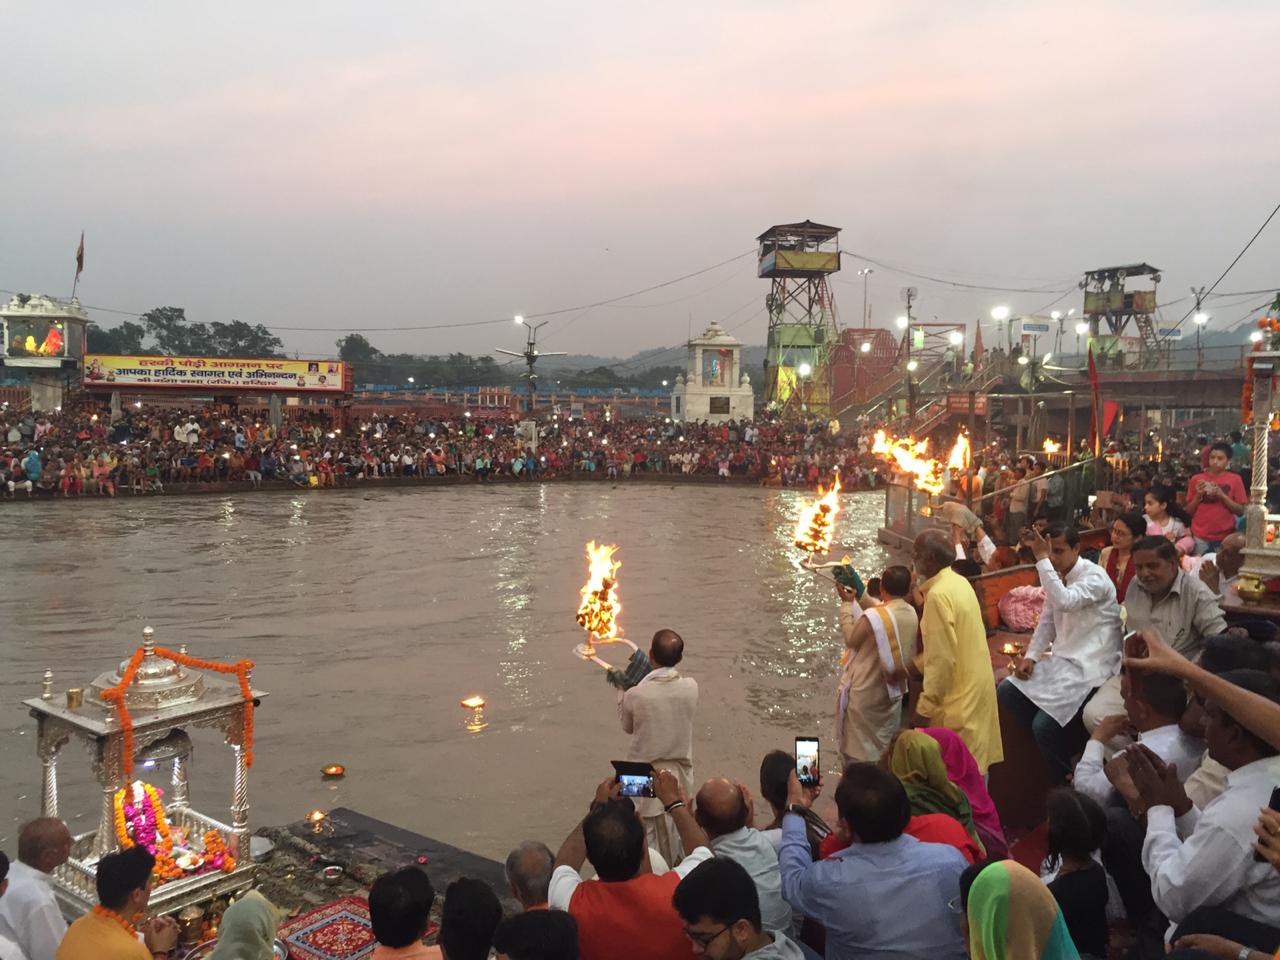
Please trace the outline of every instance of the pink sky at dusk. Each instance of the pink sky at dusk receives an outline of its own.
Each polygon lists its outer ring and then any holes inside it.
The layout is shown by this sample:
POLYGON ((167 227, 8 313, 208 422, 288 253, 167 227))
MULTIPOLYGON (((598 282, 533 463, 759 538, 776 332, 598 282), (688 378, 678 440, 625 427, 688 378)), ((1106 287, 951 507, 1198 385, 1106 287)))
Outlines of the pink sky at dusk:
MULTIPOLYGON (((1268 3, 817 3, 361 5, 292 2, 195 8, 156 3, 127 9, 82 3, 10 6, 0 76, 6 144, 0 154, 6 228, 0 232, 0 287, 66 295, 80 229, 87 231, 87 267, 79 289, 85 303, 137 311, 173 303, 197 320, 238 319, 282 327, 368 328, 492 319, 586 303, 672 278, 744 252, 767 225, 807 218, 842 226, 844 248, 929 274, 996 285, 1069 287, 1085 268, 1140 259, 1162 266, 1168 300, 1215 279, 1277 202, 1278 92, 1270 76, 1280 8, 1268 3)), ((765 285, 749 258, 685 283, 549 325, 543 335, 554 348, 616 356, 681 341, 689 329, 723 317, 746 342, 763 342, 765 285)), ((1052 297, 961 291, 876 270, 869 286, 875 322, 891 320, 903 284, 919 286, 918 315, 971 323, 998 302, 1029 313, 1052 297)), ((427 353, 513 346, 519 332, 498 326, 368 335, 379 348, 427 353)), ((1280 226, 1272 226, 1223 285, 1224 291, 1275 287, 1280 226)), ((835 288, 844 323, 860 322, 861 285, 851 256, 835 288)), ((331 354, 338 331, 280 333, 290 351, 331 354)), ((1215 311, 1216 321, 1235 321, 1256 298, 1215 311)))

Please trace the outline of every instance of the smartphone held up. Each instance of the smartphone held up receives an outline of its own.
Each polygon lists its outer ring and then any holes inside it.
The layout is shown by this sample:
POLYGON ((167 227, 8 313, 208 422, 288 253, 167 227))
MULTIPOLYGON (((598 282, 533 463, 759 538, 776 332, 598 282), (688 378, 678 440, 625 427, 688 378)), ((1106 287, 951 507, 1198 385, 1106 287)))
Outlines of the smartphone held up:
POLYGON ((820 781, 819 742, 817 738, 795 737, 796 776, 802 786, 814 786, 820 781))

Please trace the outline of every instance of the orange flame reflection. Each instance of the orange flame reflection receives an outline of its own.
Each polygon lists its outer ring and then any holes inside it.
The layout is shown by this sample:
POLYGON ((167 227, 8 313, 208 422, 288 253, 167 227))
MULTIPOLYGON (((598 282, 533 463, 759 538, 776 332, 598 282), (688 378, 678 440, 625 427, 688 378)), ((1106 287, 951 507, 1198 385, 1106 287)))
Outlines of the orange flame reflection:
POLYGON ((830 489, 824 491, 820 486, 818 491, 819 495, 818 499, 804 508, 798 521, 794 535, 794 545, 812 555, 818 553, 824 553, 829 550, 834 532, 834 522, 839 510, 839 500, 838 495, 841 489, 838 472, 830 489))
POLYGON ((918 441, 913 438, 898 438, 888 436, 884 430, 879 430, 874 434, 872 453, 881 456, 897 465, 902 472, 912 475, 917 488, 935 494, 941 493, 945 486, 941 464, 936 460, 927 457, 928 449, 928 439, 918 441))
POLYGON ((592 541, 585 545, 590 568, 588 580, 581 590, 582 600, 576 616, 577 623, 589 632, 588 645, 593 639, 608 640, 616 639, 618 635, 617 618, 621 610, 617 592, 617 572, 621 563, 612 559, 617 545, 598 545, 592 541))

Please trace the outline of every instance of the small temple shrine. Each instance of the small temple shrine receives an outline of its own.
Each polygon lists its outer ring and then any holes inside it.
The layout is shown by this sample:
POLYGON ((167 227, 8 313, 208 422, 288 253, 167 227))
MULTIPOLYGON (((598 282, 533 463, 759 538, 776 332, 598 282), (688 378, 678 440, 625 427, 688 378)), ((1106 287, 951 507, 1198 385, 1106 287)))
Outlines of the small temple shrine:
POLYGON ((725 332, 715 320, 701 335, 687 342, 688 353, 686 371, 677 376, 671 399, 671 416, 674 421, 701 421, 717 423, 733 420, 750 419, 753 415, 754 394, 749 377, 741 368, 742 342, 725 332))
POLYGON ((145 628, 143 645, 116 670, 99 675, 86 689, 68 689, 63 699, 53 697, 53 673, 46 671, 42 696, 24 702, 37 722, 37 748, 42 765, 41 814, 67 817, 59 811, 58 766, 64 749, 73 739, 83 746, 101 797, 96 829, 74 836, 70 859, 52 873, 52 886, 65 915, 77 917, 95 904, 95 868, 101 856, 140 843, 156 855, 156 885, 150 900, 158 913, 249 889, 255 872, 249 852, 248 771, 252 764, 253 711, 266 694, 250 688, 251 661, 227 664, 191 659, 183 648, 176 652, 156 647, 152 628, 145 628), (233 755, 232 783, 228 785, 226 813, 215 817, 191 807, 188 784, 192 755, 191 728, 210 728, 222 734, 233 755))

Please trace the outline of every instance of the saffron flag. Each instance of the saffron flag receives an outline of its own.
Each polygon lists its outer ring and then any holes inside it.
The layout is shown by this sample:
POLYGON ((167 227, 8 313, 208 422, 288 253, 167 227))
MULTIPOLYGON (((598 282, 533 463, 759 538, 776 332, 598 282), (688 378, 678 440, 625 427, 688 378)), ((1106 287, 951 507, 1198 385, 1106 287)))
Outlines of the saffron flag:
POLYGON ((83 270, 84 264, 84 232, 82 229, 82 233, 76 253, 76 276, 77 281, 83 270))
POLYGON ((974 341, 973 355, 974 353, 973 361, 976 367, 981 363, 984 353, 984 348, 981 324, 980 322, 975 324, 976 329, 974 341))
POLYGON ((1100 385, 1092 347, 1092 342, 1088 347, 1088 370, 1091 392, 1091 407, 1090 442, 1095 457, 1100 456, 1101 444, 1101 437, 1099 431, 1100 409, 1100 385))

